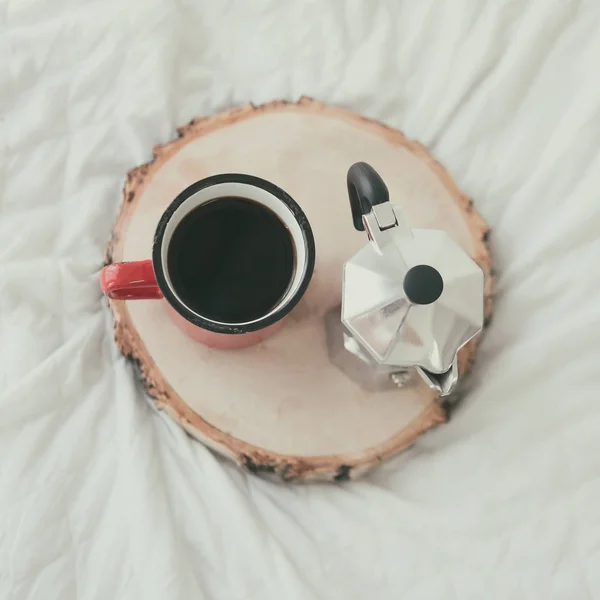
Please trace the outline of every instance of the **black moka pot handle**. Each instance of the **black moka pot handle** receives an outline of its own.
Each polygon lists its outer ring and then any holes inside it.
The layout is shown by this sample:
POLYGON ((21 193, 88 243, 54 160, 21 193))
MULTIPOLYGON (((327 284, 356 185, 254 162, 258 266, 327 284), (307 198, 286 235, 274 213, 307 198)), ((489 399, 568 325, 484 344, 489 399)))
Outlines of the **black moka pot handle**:
POLYGON ((362 216, 370 212, 375 205, 381 204, 389 201, 389 193, 387 187, 381 177, 372 166, 364 162, 357 162, 350 167, 347 174, 347 185, 352 214, 353 223, 356 230, 360 231, 364 231, 364 225, 362 220, 362 216))

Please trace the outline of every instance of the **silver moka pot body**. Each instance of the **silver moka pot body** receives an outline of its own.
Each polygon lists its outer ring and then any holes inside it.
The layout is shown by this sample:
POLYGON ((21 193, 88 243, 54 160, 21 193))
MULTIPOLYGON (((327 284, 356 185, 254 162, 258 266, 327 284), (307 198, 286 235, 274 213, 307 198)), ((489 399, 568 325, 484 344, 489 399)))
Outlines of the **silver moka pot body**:
POLYGON ((451 394, 458 380, 457 352, 482 330, 484 315, 484 276, 482 270, 460 246, 455 243, 445 231, 429 229, 411 229, 403 222, 400 208, 390 202, 388 189, 376 171, 367 163, 355 163, 348 172, 348 190, 354 226, 358 231, 367 231, 368 242, 344 265, 342 298, 341 306, 327 315, 326 324, 330 357, 347 375, 367 388, 378 389, 406 383, 416 371, 441 396, 451 394))

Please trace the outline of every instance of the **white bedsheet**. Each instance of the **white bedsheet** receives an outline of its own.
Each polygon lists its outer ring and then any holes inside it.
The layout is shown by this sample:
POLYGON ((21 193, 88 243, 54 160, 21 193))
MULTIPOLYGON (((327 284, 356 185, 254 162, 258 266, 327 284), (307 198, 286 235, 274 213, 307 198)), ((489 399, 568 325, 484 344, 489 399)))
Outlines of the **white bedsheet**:
POLYGON ((262 599, 583 599, 600 597, 600 348, 600 3, 559 0, 515 1, 226 1, 114 0, 80 1, 3 0, 0 9, 0 599, 262 599), (98 276, 126 170, 149 159, 153 144, 165 142, 190 118, 238 105, 306 95, 360 111, 396 126, 425 143, 450 170, 494 228, 492 243, 498 270, 496 315, 484 343, 467 399, 449 424, 425 436, 410 450, 361 481, 344 485, 287 486, 258 479, 219 459, 150 406, 129 365, 114 348, 110 318, 98 287, 98 276))

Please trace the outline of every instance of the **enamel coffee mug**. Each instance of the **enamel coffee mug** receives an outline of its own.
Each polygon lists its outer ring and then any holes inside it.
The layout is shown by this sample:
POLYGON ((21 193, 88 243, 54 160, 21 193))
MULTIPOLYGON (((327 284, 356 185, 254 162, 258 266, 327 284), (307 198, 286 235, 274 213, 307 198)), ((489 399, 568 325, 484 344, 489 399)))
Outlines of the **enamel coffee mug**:
POLYGON ((244 348, 266 339, 282 325, 284 318, 299 301, 307 288, 313 273, 315 258, 315 244, 310 224, 298 204, 284 191, 269 181, 245 174, 220 174, 203 179, 189 186, 176 197, 160 218, 154 237, 151 259, 111 264, 102 269, 100 286, 107 297, 118 300, 162 299, 169 313, 180 328, 193 339, 208 346, 223 349, 244 348))

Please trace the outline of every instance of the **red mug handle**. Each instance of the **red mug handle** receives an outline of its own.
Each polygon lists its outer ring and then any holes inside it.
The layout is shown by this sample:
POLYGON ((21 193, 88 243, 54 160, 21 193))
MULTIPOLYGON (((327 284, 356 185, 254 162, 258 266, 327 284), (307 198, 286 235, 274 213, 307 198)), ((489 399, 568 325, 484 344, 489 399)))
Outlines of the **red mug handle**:
POLYGON ((101 273, 101 287, 105 295, 111 299, 120 300, 149 299, 158 299, 164 297, 158 285, 151 260, 143 260, 130 262, 114 263, 104 267, 101 273))

